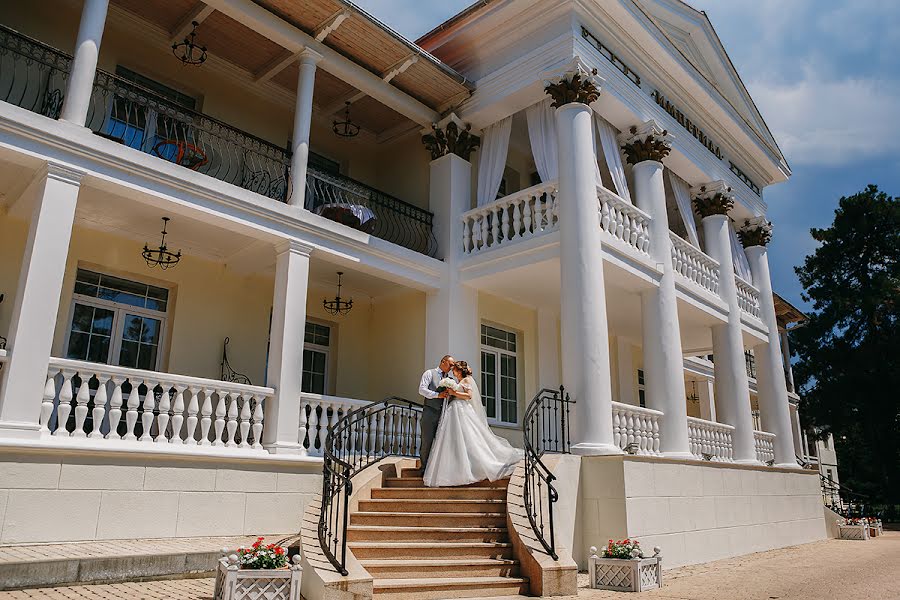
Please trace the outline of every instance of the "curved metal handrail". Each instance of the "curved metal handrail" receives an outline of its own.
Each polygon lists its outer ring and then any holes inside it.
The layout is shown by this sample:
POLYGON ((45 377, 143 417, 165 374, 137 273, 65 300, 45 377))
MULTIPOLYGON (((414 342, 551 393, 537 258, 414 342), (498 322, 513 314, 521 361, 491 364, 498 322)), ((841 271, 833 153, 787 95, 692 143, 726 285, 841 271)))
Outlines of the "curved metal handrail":
POLYGON ((831 509, 845 517, 850 517, 856 514, 863 515, 866 511, 870 497, 865 494, 857 492, 849 488, 826 477, 820 473, 820 479, 824 504, 831 509), (847 509, 844 509, 844 502, 847 502, 847 509))
POLYGON ((323 448, 323 483, 322 502, 318 526, 319 543, 325 556, 341 575, 346 576, 347 531, 349 516, 349 504, 352 493, 352 478, 362 470, 390 456, 419 457, 421 435, 420 431, 422 407, 403 398, 391 397, 384 400, 356 408, 343 416, 328 430, 323 448))
POLYGON ((569 433, 569 406, 573 403, 562 385, 558 390, 541 389, 530 402, 523 417, 523 436, 525 455, 525 481, 523 498, 526 512, 533 531, 543 548, 554 560, 558 560, 558 555, 555 549, 555 536, 553 516, 553 504, 559 500, 558 492, 552 482, 557 478, 543 462, 542 457, 547 453, 569 453, 570 438, 569 433), (545 494, 546 498, 547 517, 546 524, 544 518, 545 494))

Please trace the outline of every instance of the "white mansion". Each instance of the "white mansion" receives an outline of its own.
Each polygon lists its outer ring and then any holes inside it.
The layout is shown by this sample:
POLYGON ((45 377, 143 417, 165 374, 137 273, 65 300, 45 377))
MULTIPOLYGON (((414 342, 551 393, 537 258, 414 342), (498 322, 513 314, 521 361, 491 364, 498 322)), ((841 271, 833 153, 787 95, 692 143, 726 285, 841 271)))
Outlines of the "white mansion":
MULTIPOLYGON (((391 396, 415 401, 419 375, 447 352, 474 365, 494 430, 521 445, 529 401, 543 389, 566 388, 571 454, 543 458, 557 479, 555 551, 560 563, 584 565, 588 546, 630 536, 661 547, 668 567, 820 539, 826 536, 818 474, 797 464, 811 454, 797 416, 785 330, 798 311, 772 295, 764 188, 788 179, 791 170, 704 13, 676 0, 481 0, 412 44, 346 0, 50 0, 3 3, 0 16, 0 332, 6 343, 0 354, 0 543, 299 532, 304 511, 316 517, 328 431, 354 409, 391 396)), ((390 499, 401 494, 353 498, 353 535, 392 523, 390 499)), ((370 454, 415 456, 414 442, 381 442, 398 431, 400 418, 371 425, 370 454)), ((394 590, 350 538, 349 574, 385 596, 394 590)), ((409 459, 391 458, 404 485, 409 459)))

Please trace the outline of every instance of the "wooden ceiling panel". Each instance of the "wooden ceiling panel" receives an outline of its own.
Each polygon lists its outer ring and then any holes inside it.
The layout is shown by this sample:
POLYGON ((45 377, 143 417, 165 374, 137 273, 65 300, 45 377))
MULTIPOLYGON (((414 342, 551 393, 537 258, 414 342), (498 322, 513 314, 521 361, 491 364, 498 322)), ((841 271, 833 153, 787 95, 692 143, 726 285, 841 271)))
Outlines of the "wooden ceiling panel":
POLYGON ((402 60, 411 54, 411 50, 387 37, 379 27, 357 15, 346 20, 326 39, 326 43, 348 56, 355 58, 362 65, 374 73, 380 76, 391 66, 402 60))
POLYGON ((258 72, 275 58, 283 54, 284 48, 220 12, 214 12, 197 28, 197 42, 206 45, 210 53, 254 73, 258 72))
POLYGON ((316 73, 313 103, 318 107, 324 107, 330 105, 339 100, 347 98, 359 91, 357 89, 340 79, 319 68, 316 73))
POLYGON ((366 97, 352 104, 351 109, 351 120, 359 124, 362 128, 377 134, 390 129, 404 123, 411 122, 409 119, 370 97, 366 97))
POLYGON ((437 67, 421 59, 404 72, 397 75, 392 81, 395 86, 410 95, 418 99, 427 105, 434 107, 464 92, 466 88, 454 81, 438 76, 437 67))
POLYGON ((202 2, 198 0, 111 0, 112 4, 155 24, 168 32, 172 32, 193 9, 202 2))
POLYGON ((254 2, 287 21, 299 27, 307 33, 311 33, 330 17, 343 8, 341 4, 334 0, 254 0, 254 2))

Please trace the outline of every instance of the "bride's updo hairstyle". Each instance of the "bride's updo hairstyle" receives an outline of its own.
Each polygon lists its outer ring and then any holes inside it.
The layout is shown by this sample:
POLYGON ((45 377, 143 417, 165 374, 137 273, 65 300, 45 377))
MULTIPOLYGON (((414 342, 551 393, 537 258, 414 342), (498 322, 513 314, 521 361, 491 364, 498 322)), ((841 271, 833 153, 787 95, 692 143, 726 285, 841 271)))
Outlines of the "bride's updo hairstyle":
POLYGON ((468 365, 466 361, 457 361, 454 365, 454 369, 458 369, 462 373, 462 377, 464 378, 472 375, 473 371, 468 365))

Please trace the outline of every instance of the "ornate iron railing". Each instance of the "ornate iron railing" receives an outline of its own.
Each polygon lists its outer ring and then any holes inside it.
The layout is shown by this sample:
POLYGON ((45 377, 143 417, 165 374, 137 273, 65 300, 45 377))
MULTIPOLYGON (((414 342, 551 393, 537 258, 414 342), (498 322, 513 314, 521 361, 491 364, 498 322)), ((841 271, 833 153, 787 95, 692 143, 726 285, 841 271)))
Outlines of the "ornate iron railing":
POLYGON ((421 435, 420 430, 422 407, 401 398, 392 397, 380 402, 372 403, 349 412, 329 429, 324 444, 323 488, 318 531, 319 543, 325 555, 331 563, 342 575, 346 576, 347 531, 349 516, 349 504, 352 493, 352 479, 357 473, 389 456, 419 457, 421 435))
POLYGON ((346 177, 311 168, 308 168, 305 203, 308 210, 359 229, 380 238, 432 257, 436 256, 437 243, 432 230, 433 218, 432 213, 346 177))
POLYGON ((558 560, 558 555, 555 549, 555 536, 553 514, 553 505, 558 499, 558 493, 552 482, 557 478, 543 462, 542 457, 547 453, 570 453, 569 414, 570 405, 573 403, 562 386, 557 390, 543 389, 536 394, 527 407, 523 420, 525 459, 524 505, 533 531, 544 549, 554 560, 558 560))
POLYGON ((0 100, 43 115, 55 119, 59 117, 72 57, 50 46, 15 31, 5 26, 0 25, 0 100))
POLYGON ((870 499, 867 495, 856 492, 820 474, 822 493, 825 506, 847 518, 869 516, 868 506, 870 499))

